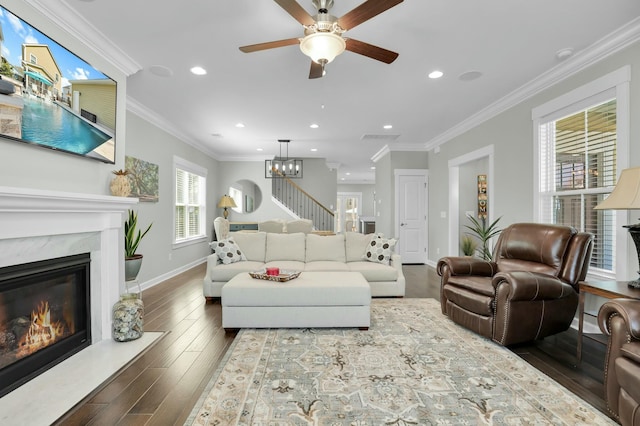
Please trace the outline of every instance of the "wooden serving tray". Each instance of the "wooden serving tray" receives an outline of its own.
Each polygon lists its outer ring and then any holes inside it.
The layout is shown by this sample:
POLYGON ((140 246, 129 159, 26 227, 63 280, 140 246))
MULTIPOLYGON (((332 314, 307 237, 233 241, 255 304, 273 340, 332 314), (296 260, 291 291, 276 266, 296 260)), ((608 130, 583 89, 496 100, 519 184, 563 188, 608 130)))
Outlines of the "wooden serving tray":
POLYGON ((296 278, 300 275, 301 271, 289 271, 281 270, 279 275, 267 275, 266 271, 249 272, 249 274, 252 278, 265 280, 279 282, 286 282, 296 278))

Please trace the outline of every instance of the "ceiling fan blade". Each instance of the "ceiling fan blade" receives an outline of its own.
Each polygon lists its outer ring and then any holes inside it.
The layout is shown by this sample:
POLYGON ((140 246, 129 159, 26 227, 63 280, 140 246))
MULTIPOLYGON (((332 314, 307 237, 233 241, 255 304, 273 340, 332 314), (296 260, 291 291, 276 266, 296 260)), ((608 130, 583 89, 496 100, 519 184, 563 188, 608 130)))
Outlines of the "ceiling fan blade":
POLYGON ((399 55, 398 53, 373 45, 354 39, 349 38, 345 40, 346 42, 346 50, 389 64, 393 62, 399 55))
POLYGON ((273 0, 292 16, 296 20, 303 25, 309 26, 314 24, 315 22, 312 16, 301 6, 294 0, 273 0))
POLYGON ((316 61, 311 61, 310 71, 309 75, 309 79, 314 79, 323 77, 323 69, 322 65, 315 62, 316 61))
POLYGON ((292 45, 299 44, 299 38, 291 38, 287 39, 262 43, 244 46, 239 48, 242 52, 249 53, 264 50, 292 45))
POLYGON ((369 0, 366 1, 338 19, 338 23, 342 29, 349 30, 362 23, 395 6, 404 0, 369 0))

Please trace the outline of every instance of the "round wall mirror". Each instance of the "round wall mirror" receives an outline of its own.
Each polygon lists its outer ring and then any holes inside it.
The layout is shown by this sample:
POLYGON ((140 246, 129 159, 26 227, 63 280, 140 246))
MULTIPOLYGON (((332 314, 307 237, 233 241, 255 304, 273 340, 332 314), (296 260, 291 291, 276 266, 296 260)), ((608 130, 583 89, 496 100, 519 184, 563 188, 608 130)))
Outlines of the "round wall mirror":
POLYGON ((232 210, 237 213, 250 213, 259 207, 262 199, 261 191, 259 187, 255 182, 248 180, 240 180, 233 183, 229 188, 229 195, 233 198, 236 205, 232 210))

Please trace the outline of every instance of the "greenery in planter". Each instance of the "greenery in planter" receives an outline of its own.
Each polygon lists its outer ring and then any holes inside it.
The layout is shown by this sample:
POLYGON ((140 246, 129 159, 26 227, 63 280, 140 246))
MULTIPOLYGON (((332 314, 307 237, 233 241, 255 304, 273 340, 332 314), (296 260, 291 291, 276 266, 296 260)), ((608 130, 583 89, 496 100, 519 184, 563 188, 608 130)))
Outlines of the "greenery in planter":
POLYGON ((501 218, 501 216, 488 226, 487 227, 486 219, 483 218, 479 220, 472 216, 468 216, 473 226, 465 225, 465 227, 471 231, 469 234, 475 236, 480 242, 481 247, 477 250, 480 257, 485 260, 492 260, 492 254, 489 245, 489 240, 493 237, 499 234, 502 230, 497 228, 497 224, 501 218))
POLYGON ((144 236, 148 233, 152 226, 152 222, 144 232, 137 230, 137 222, 138 218, 137 213, 132 210, 128 210, 128 219, 124 222, 125 242, 125 258, 130 258, 136 255, 136 251, 140 242, 144 236))
POLYGON ((477 249, 478 245, 477 241, 472 237, 469 235, 465 235, 461 238, 461 242, 460 247, 462 251, 465 256, 473 256, 475 253, 477 249))

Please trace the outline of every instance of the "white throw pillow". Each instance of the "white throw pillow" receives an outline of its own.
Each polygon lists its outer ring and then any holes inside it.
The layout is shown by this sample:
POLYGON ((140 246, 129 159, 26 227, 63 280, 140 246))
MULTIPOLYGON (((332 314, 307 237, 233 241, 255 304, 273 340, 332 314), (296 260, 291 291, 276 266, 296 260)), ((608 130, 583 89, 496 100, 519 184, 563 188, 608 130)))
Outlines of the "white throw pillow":
POLYGON ((219 241, 215 241, 209 244, 211 248, 221 261, 224 264, 229 264, 241 261, 246 261, 247 259, 238 246, 231 238, 230 238, 219 241))
POLYGON ((373 238, 369 244, 365 253, 364 259, 368 261, 380 263, 388 265, 390 261, 391 256, 393 253, 397 240, 395 239, 388 239, 377 237, 379 238, 373 238))

